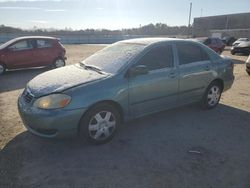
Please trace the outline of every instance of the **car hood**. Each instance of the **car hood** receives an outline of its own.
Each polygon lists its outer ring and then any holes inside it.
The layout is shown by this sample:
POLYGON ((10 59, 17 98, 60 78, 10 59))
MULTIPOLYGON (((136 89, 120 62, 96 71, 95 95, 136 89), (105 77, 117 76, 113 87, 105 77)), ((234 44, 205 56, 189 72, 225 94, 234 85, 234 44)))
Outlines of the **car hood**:
POLYGON ((92 82, 106 77, 110 75, 106 73, 101 74, 93 70, 86 69, 82 67, 78 64, 74 64, 76 65, 67 66, 60 68, 54 70, 48 71, 37 76, 29 82, 27 86, 30 91, 35 97, 39 97, 45 95, 47 95, 53 93, 61 92, 67 89, 80 85, 92 82))

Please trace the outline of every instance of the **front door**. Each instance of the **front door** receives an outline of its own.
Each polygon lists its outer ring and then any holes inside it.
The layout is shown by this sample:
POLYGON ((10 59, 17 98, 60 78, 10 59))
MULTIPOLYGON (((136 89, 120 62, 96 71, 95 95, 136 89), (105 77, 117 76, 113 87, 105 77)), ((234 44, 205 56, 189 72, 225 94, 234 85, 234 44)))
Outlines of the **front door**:
POLYGON ((137 117, 155 112, 166 109, 170 108, 176 105, 177 101, 178 83, 178 72, 174 64, 174 58, 173 54, 172 45, 165 45, 161 46, 155 47, 147 52, 134 66, 143 65, 147 67, 149 73, 140 75, 132 76, 129 79, 129 96, 130 112, 133 117, 137 117))
POLYGON ((5 60, 10 68, 22 68, 27 67, 32 65, 33 61, 33 51, 34 49, 32 43, 31 44, 30 40, 21 40, 12 45, 8 47, 7 52, 5 58, 5 60))

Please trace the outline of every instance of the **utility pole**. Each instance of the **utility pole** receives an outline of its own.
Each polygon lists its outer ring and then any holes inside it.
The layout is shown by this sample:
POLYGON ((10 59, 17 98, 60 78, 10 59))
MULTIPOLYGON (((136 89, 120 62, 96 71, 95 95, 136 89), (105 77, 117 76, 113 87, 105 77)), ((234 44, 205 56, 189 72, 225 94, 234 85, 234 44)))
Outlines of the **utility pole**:
POLYGON ((190 2, 190 6, 189 17, 188 27, 192 26, 191 25, 191 21, 192 7, 192 2, 190 2))

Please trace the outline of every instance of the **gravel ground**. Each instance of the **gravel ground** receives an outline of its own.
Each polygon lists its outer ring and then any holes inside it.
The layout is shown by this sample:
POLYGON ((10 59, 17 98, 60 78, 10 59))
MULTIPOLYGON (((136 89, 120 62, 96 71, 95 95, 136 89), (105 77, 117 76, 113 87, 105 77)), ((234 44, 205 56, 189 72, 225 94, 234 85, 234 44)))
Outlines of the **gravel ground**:
MULTIPOLYGON (((28 133, 23 126, 17 111, 17 98, 29 80, 48 69, 33 69, 8 72, 0 77, 0 187, 87 187, 97 187, 104 188, 114 187, 135 188, 140 187, 189 188, 250 188, 250 182, 250 105, 250 78, 245 71, 245 64, 246 56, 231 56, 236 61, 235 74, 236 78, 233 87, 222 96, 221 102, 215 110, 206 111, 200 110, 196 105, 192 105, 155 114, 123 125, 113 141, 107 144, 99 146, 93 146, 75 139, 69 140, 50 140, 39 138, 28 133)), ((85 58, 103 47, 103 45, 66 45, 68 59, 67 64, 75 63, 85 58)), ((230 56, 227 50, 222 54, 230 56)))

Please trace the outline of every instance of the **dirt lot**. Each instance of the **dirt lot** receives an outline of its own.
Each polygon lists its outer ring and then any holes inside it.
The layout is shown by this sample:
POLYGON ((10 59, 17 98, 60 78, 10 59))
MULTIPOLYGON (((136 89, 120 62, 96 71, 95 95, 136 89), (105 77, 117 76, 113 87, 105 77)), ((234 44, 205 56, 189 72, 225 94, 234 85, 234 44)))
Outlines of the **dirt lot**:
MULTIPOLYGON (((71 140, 52 140, 42 139, 32 135, 25 130, 17 111, 17 98, 29 80, 47 69, 34 69, 8 72, 0 78, 0 187, 98 187, 102 188, 111 187, 135 187, 194 188, 250 188, 250 76, 246 75, 244 62, 247 56, 232 56, 236 60, 235 71, 236 79, 232 89, 223 94, 220 105, 215 110, 205 111, 201 110, 195 105, 188 106, 160 113, 131 122, 124 125, 111 143, 99 146, 93 146, 75 139, 71 140), (189 153, 190 150, 198 151, 201 153, 189 153)), ((67 64, 75 63, 85 58, 103 47, 102 45, 66 45, 68 59, 67 64)), ((225 51, 224 55, 229 55, 229 51, 225 51)))

